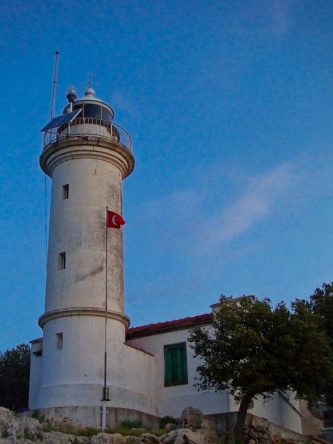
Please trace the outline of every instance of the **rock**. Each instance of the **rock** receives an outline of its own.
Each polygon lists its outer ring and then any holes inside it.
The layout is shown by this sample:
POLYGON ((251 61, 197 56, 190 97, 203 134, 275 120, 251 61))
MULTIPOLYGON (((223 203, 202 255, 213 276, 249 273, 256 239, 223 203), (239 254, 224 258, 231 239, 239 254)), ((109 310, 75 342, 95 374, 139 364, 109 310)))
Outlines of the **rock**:
POLYGON ((178 436, 178 430, 174 430, 167 434, 162 436, 160 439, 161 442, 165 444, 174 444, 178 436))
POLYGON ((172 423, 167 423, 164 428, 167 431, 165 432, 169 432, 177 429, 179 427, 176 424, 172 423))
POLYGON ((180 422, 182 426, 182 427, 189 428, 195 430, 200 429, 202 425, 203 417, 203 413, 198 409, 191 407, 187 407, 182 413, 180 418, 180 422))
POLYGON ((133 436, 126 436, 125 439, 125 443, 128 444, 142 444, 142 440, 141 442, 140 438, 133 436))
POLYGON ((72 443, 79 444, 88 444, 89 442, 89 438, 82 436, 76 436, 55 431, 51 432, 45 433, 43 435, 43 444, 74 444, 72 443))
POLYGON ((79 432, 83 432, 87 428, 80 423, 80 422, 72 420, 71 418, 61 416, 57 416, 55 417, 51 417, 47 418, 47 422, 53 430, 55 430, 71 434, 71 431, 74 429, 79 432))
POLYGON ((118 433, 111 434, 103 433, 99 433, 98 435, 94 436, 90 439, 90 443, 93 444, 125 444, 128 437, 124 437, 124 436, 118 433))
POLYGON ((133 436, 139 436, 144 433, 145 433, 146 429, 143 427, 135 427, 131 428, 131 433, 133 433, 133 436))
POLYGON ((5 408, 0 407, 0 437, 12 443, 27 442, 36 442, 42 440, 42 426, 39 421, 35 419, 28 416, 19 417, 12 412, 5 408))
POLYGON ((216 429, 214 424, 213 421, 205 417, 204 416, 202 423, 202 429, 206 431, 215 432, 216 432, 216 429))
POLYGON ((154 435, 153 435, 149 433, 145 433, 141 435, 141 441, 146 444, 160 444, 160 439, 154 435))
POLYGON ((184 428, 182 429, 178 429, 178 434, 177 439, 176 439, 174 444, 184 444, 184 435, 188 438, 193 441, 197 444, 206 444, 206 442, 201 439, 201 436, 199 439, 198 433, 190 429, 186 429, 184 428))
POLYGON ((178 434, 176 440, 175 439, 174 444, 184 444, 184 434, 189 439, 197 444, 215 444, 219 442, 219 438, 216 432, 208 431, 206 431, 202 429, 194 431, 190 429, 179 429, 177 430, 178 434))

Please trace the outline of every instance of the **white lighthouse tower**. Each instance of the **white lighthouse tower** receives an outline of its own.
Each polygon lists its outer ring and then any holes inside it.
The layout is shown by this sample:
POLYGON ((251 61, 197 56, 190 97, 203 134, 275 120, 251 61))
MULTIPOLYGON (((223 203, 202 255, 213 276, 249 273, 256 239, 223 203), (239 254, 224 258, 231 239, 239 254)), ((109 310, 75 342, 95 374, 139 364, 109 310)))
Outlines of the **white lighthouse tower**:
POLYGON ((114 112, 108 104, 96 98, 94 89, 87 87, 84 97, 77 99, 74 88, 69 89, 67 97, 69 102, 62 115, 53 119, 43 129, 45 134, 43 150, 40 159, 41 168, 52 180, 52 185, 45 307, 45 313, 39 318, 39 324, 43 331, 43 338, 32 343, 33 356, 30 386, 30 409, 40 409, 46 414, 57 414, 71 417, 90 425, 100 425, 102 406, 107 406, 107 424, 111 425, 123 418, 135 418, 136 412, 152 418, 158 416, 149 384, 152 378, 153 364, 151 356, 125 344, 125 336, 129 321, 124 311, 123 258, 123 229, 106 229, 106 209, 122 215, 122 181, 133 171, 134 163, 130 138, 126 131, 113 122, 114 112))

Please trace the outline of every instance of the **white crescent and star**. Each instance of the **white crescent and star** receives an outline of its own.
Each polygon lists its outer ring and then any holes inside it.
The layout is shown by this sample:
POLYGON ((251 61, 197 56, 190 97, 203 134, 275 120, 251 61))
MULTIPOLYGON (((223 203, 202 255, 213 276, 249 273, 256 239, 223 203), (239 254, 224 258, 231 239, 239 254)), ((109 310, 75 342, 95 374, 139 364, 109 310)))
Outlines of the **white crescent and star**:
POLYGON ((119 224, 117 220, 117 216, 115 213, 112 217, 112 223, 115 225, 119 225, 119 224))

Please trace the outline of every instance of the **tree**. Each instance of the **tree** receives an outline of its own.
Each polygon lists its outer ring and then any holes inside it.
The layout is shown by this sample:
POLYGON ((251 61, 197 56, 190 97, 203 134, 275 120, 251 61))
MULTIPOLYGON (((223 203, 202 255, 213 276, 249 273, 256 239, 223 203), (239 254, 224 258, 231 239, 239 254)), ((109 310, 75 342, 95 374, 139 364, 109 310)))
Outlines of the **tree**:
MULTIPOLYGON (((333 282, 329 283, 323 283, 321 288, 317 288, 314 292, 310 297, 311 306, 315 314, 319 315, 323 321, 323 328, 328 337, 331 348, 333 351, 333 282)), ((333 379, 328 381, 323 393, 325 400, 329 405, 333 406, 333 379)))
POLYGON ((268 299, 260 301, 254 296, 244 296, 235 300, 222 296, 219 309, 214 313, 212 328, 196 328, 190 334, 189 340, 196 356, 202 360, 197 369, 198 375, 198 390, 212 390, 219 391, 227 389, 240 404, 234 432, 236 442, 242 442, 244 425, 247 411, 258 396, 269 397, 276 391, 294 391, 299 397, 310 400, 320 396, 326 381, 330 379, 333 373, 333 356, 325 334, 322 329, 322 319, 313 312, 311 304, 305 301, 295 300, 290 311, 282 302, 273 309, 268 299), (313 375, 322 375, 315 379, 313 375))
POLYGON ((26 344, 21 344, 15 348, 0 354, 0 405, 13 410, 17 410, 20 408, 27 407, 28 403, 29 383, 30 361, 30 347, 26 344))

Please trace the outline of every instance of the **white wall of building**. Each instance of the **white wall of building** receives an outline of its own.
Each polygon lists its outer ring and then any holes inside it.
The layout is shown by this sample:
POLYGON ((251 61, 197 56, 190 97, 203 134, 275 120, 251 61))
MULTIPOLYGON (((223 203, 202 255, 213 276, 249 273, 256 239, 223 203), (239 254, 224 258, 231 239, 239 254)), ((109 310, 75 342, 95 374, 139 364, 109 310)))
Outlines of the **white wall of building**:
MULTIPOLYGON (((209 392, 199 392, 194 385, 195 383, 196 369, 200 363, 199 359, 193 357, 193 352, 188 342, 187 345, 188 384, 169 387, 164 387, 164 345, 174 344, 187 341, 189 330, 185 329, 164 333, 150 335, 132 339, 128 342, 154 354, 156 373, 155 389, 157 399, 158 409, 160 416, 168 415, 178 417, 184 408, 190 406, 199 408, 205 414, 216 414, 228 412, 238 411, 239 406, 231 395, 226 391, 221 393, 209 392)), ((291 394, 289 400, 285 400, 276 392, 271 399, 264 399, 261 397, 254 401, 253 408, 249 411, 254 415, 265 418, 277 424, 301 433, 302 428, 298 402, 291 394)))
MULTIPOLYGON (((33 362, 39 364, 32 366, 32 376, 31 381, 39 381, 31 385, 30 408, 37 409, 65 406, 100 406, 101 402, 104 372, 104 340, 104 319, 91 316, 75 316, 55 319, 46 323, 44 327, 43 355, 39 357, 33 356, 33 362), (61 332, 63 336, 63 349, 57 349, 57 336, 61 332)), ((157 416, 157 410, 155 402, 154 387, 151 383, 154 378, 154 361, 151 355, 138 350, 124 344, 124 326, 120 321, 108 320, 107 335, 107 384, 110 388, 110 406, 131 409, 157 416)))
POLYGON ((220 413, 229 411, 229 398, 226 392, 221 394, 211 392, 207 393, 200 392, 194 387, 196 371, 198 361, 194 359, 188 342, 187 347, 188 384, 166 387, 164 385, 164 345, 174 344, 183 342, 187 342, 188 334, 188 330, 176 330, 176 331, 142 337, 130 340, 129 343, 148 351, 154 355, 155 371, 156 378, 153 383, 155 388, 156 400, 160 417, 168 415, 175 417, 179 417, 185 407, 191 406, 199 408, 203 413, 208 414, 220 413))
MULTIPOLYGON (((74 307, 105 307, 105 236, 106 206, 121 215, 122 207, 121 189, 122 179, 120 170, 110 162, 94 158, 75 158, 74 160, 63 162, 56 166, 52 174, 52 188, 48 261, 45 312, 61 308, 74 307), (66 270, 59 270, 59 256, 60 252, 66 252, 66 270), (69 184, 69 199, 63 199, 63 186, 69 184)), ((123 247, 122 230, 114 229, 108 231, 108 281, 109 309, 120 312, 124 311, 123 292, 123 247)))

